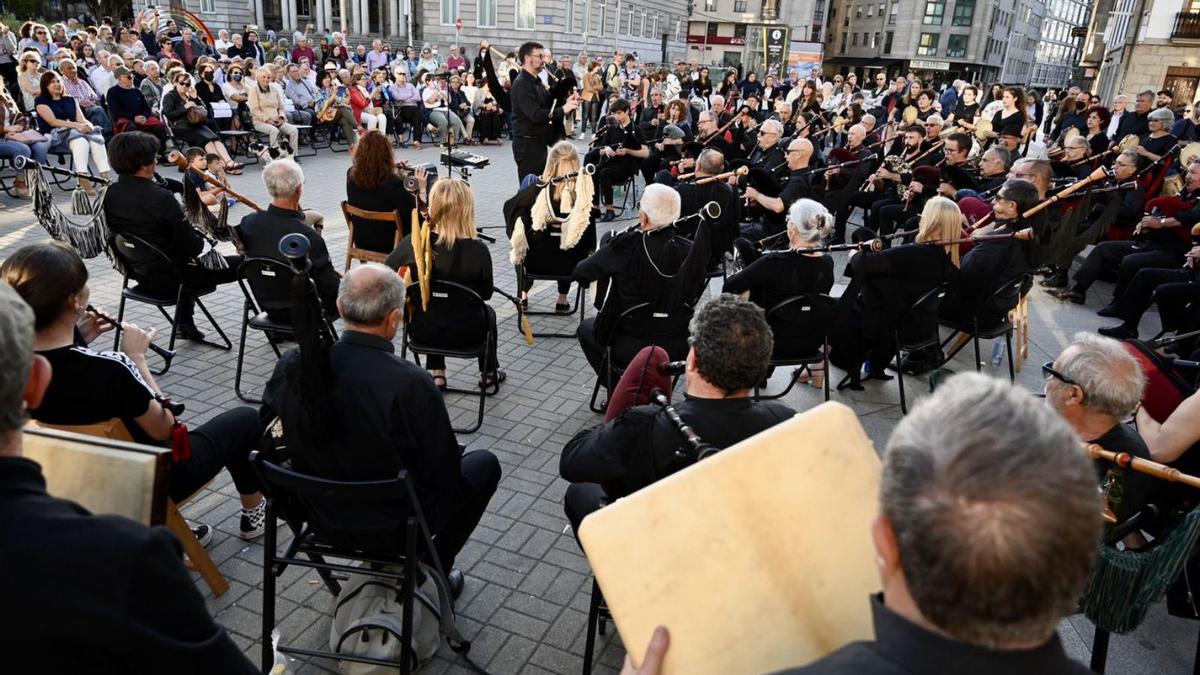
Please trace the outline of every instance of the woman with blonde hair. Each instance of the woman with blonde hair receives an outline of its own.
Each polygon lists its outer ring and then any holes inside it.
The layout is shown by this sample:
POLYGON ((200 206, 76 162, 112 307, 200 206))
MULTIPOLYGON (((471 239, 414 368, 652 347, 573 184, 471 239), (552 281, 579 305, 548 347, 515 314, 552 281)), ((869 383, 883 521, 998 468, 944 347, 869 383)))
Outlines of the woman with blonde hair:
POLYGON ((571 284, 569 279, 577 263, 589 256, 596 248, 595 212, 591 209, 595 188, 592 175, 579 175, 547 185, 547 181, 580 171, 581 161, 574 145, 568 141, 560 141, 550 149, 541 179, 526 186, 505 203, 503 211, 511 245, 510 260, 518 269, 521 303, 527 306, 532 281, 525 278, 524 273, 568 278, 557 282, 558 292, 555 311, 559 313, 571 312, 571 305, 567 300, 571 284))
MULTIPOLYGON (((479 386, 486 389, 496 387, 506 379, 506 374, 499 370, 496 352, 496 313, 486 302, 493 295, 493 273, 491 256, 486 245, 477 238, 474 196, 467 184, 456 178, 445 178, 435 182, 430 190, 428 216, 433 262, 429 278, 433 281, 450 281, 469 287, 484 301, 482 317, 476 305, 460 306, 450 300, 430 302, 428 311, 423 309, 417 292, 413 292, 413 314, 408 327, 415 338, 447 347, 471 347, 479 344, 486 331, 489 347, 486 357, 481 356, 479 386)), ((410 283, 418 283, 412 233, 408 234, 388 257, 386 264, 393 269, 407 268, 410 283)), ((447 386, 444 356, 427 355, 426 365, 439 389, 445 390, 447 386)))
MULTIPOLYGON (((930 242, 955 240, 960 236, 962 217, 958 205, 944 197, 936 196, 929 199, 922 210, 916 243, 875 251, 865 250, 851 258, 852 281, 839 302, 834 329, 831 333, 831 362, 849 373, 837 387, 862 390, 861 379, 891 380, 885 368, 895 355, 895 332, 901 319, 918 298, 952 278, 958 263, 958 244, 930 246, 930 242), (865 362, 867 372, 859 374, 865 362)), ((913 324, 936 322, 936 316, 909 316, 908 320, 913 324)), ((912 353, 910 363, 926 356, 912 353)), ((933 354, 929 358, 936 359, 941 355, 933 354)))

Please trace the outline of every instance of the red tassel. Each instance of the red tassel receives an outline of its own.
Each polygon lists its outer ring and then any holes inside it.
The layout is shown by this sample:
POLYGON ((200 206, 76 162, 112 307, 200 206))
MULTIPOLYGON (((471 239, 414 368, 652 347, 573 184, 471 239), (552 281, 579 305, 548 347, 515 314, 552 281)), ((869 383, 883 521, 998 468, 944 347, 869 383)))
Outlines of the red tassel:
POLYGON ((182 422, 177 422, 172 426, 171 433, 171 442, 173 461, 177 463, 189 460, 191 455, 191 448, 187 424, 182 422))

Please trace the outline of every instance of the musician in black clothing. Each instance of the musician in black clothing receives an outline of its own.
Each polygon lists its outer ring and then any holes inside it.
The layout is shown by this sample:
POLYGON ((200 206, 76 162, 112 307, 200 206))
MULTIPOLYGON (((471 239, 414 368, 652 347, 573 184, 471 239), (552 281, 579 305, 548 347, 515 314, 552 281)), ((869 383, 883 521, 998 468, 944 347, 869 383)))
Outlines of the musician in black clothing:
MULTIPOLYGON (((540 180, 521 190, 504 204, 503 210, 507 232, 512 248, 509 256, 511 263, 522 267, 526 273, 549 276, 570 277, 578 263, 596 249, 595 212, 591 205, 595 187, 593 176, 579 174, 581 167, 577 150, 569 141, 560 141, 552 147, 540 180), (573 178, 563 178, 570 174, 578 174, 573 178)), ((557 313, 566 313, 572 309, 567 297, 572 283, 568 280, 558 281, 557 313)), ((532 280, 525 279, 525 285, 519 289, 521 302, 527 306, 532 280)))
MULTIPOLYGON (((641 172, 647 184, 654 182, 665 182, 654 180, 660 171, 666 171, 675 163, 682 158, 682 148, 693 140, 690 124, 687 119, 688 107, 684 101, 676 99, 665 106, 665 118, 654 130, 655 134, 646 136, 649 147, 649 156, 642 165, 641 172)), ((664 179, 669 174, 663 174, 664 179)), ((664 181, 670 183, 669 179, 664 181)))
MULTIPOLYGON (((35 313, 11 287, 0 282, 0 400, 0 551, 0 593, 10 607, 22 607, 20 616, 7 618, 0 639, 7 671, 25 673, 131 673, 160 671, 166 663, 185 664, 181 671, 249 675, 261 672, 210 616, 193 580, 183 564, 180 542, 164 527, 149 528, 121 517, 93 515, 77 504, 49 495, 41 466, 23 455, 23 425, 27 410, 38 409, 49 386, 58 378, 44 357, 34 353, 35 313)), ((103 488, 120 491, 125 486, 110 484, 103 488)))
MULTIPOLYGON (((1046 402, 1071 426, 1082 441, 1099 445, 1105 449, 1144 460, 1150 460, 1150 452, 1135 429, 1122 422, 1135 412, 1143 396, 1145 377, 1137 359, 1118 341, 1086 332, 1079 332, 1048 368, 1044 368, 1046 402)), ((1126 520, 1156 500, 1157 480, 1151 476, 1098 459, 1094 461, 1097 483, 1102 485, 1110 479, 1114 484, 1105 491, 1118 523, 1126 520)), ((1127 546, 1145 544, 1140 534, 1134 534, 1124 540, 1127 546)))
MULTIPOLYGON (((910 222, 914 224, 926 201, 935 194, 941 178, 941 172, 936 166, 927 165, 914 167, 911 174, 911 180, 903 186, 904 196, 898 203, 885 205, 878 209, 878 235, 889 235, 899 230, 908 230, 910 222)), ((863 229, 855 233, 857 238, 861 240, 861 235, 867 234, 863 229)))
MULTIPOLYGON (((686 352, 687 396, 675 406, 681 418, 707 443, 719 448, 726 448, 792 417, 796 413, 790 408, 778 402, 754 402, 749 396, 751 389, 766 376, 774 341, 761 309, 726 293, 700 307, 690 323, 690 349, 686 352)), ((560 475, 572 483, 567 489, 564 506, 568 518, 576 532, 583 518, 602 507, 606 501, 630 494, 687 466, 690 462, 676 458, 675 451, 683 442, 677 429, 659 406, 648 405, 629 408, 605 424, 580 431, 565 445, 560 462, 560 475)))
MULTIPOLYGON (((396 166, 390 141, 383 133, 369 131, 361 135, 351 165, 346 174, 346 201, 351 206, 368 211, 387 212, 399 210, 407 223, 416 204, 415 196, 406 190, 403 179, 396 166)), ((386 254, 395 247, 398 228, 384 221, 362 219, 352 215, 350 219, 353 226, 353 242, 356 247, 386 254)), ((413 174, 418 182, 418 193, 425 194, 427 177, 424 167, 417 167, 413 174)))
POLYGON ((1173 268, 1181 265, 1189 246, 1188 239, 1190 228, 1200 222, 1200 208, 1197 204, 1197 197, 1200 193, 1200 163, 1193 162, 1188 168, 1185 178, 1185 190, 1177 197, 1182 207, 1174 216, 1147 215, 1140 220, 1130 240, 1104 241, 1094 246, 1076 273, 1070 287, 1052 289, 1047 292, 1054 297, 1078 304, 1084 304, 1087 291, 1093 283, 1104 275, 1116 275, 1117 282, 1113 292, 1114 300, 1121 297, 1139 269, 1147 268, 1173 268))
POLYGON ((948 322, 959 323, 969 322, 978 313, 980 327, 989 326, 1002 319, 1010 308, 984 307, 980 304, 1004 282, 1019 275, 1031 272, 1033 241, 1018 234, 1032 226, 1020 216, 1039 202, 1038 188, 1028 180, 1014 179, 1005 183, 993 201, 994 223, 976 231, 978 236, 993 235, 1014 235, 1009 238, 979 241, 963 256, 959 271, 940 307, 939 316, 948 322))
MULTIPOLYGON (((480 386, 488 389, 506 380, 504 372, 498 369, 496 342, 496 317, 494 309, 485 302, 493 295, 493 276, 492 259, 486 244, 477 238, 474 197, 466 183, 457 178, 446 178, 436 182, 430 192, 429 221, 433 232, 429 243, 434 254, 430 279, 455 282, 470 288, 485 301, 481 318, 478 305, 460 306, 449 301, 432 304, 427 312, 418 304, 414 305, 409 331, 419 339, 448 347, 472 347, 481 343, 486 331, 490 342, 488 355, 479 357, 480 386)), ((387 258, 386 265, 395 270, 405 269, 408 278, 416 283, 424 283, 417 275, 416 258, 413 247, 413 233, 409 233, 387 258)), ((426 355, 426 366, 440 390, 446 387, 445 358, 437 355, 426 355)))
POLYGON ((652 184, 647 186, 641 200, 639 226, 621 233, 603 243, 598 251, 577 265, 573 274, 575 281, 582 283, 606 280, 608 290, 597 292, 597 300, 603 302, 598 316, 582 321, 577 331, 581 347, 594 371, 606 382, 602 369, 605 344, 613 344, 613 367, 622 368, 644 346, 651 344, 662 346, 674 360, 682 358, 687 350, 686 331, 673 332, 681 326, 668 326, 669 333, 656 333, 657 327, 629 319, 618 327, 615 320, 625 311, 648 302, 650 312, 676 317, 685 315, 694 306, 705 285, 705 273, 711 255, 708 224, 700 224, 693 243, 676 236, 670 224, 678 218, 680 211, 680 195, 669 187, 652 184))
POLYGON ((510 92, 513 117, 513 153, 517 166, 519 182, 528 175, 540 173, 546 163, 547 148, 553 141, 552 123, 557 122, 561 124, 564 116, 578 108, 578 97, 572 96, 562 105, 552 107, 549 95, 539 76, 543 63, 543 46, 536 42, 526 42, 518 49, 518 59, 522 68, 521 72, 512 83, 510 92))
POLYGON ((757 136, 757 144, 748 156, 748 165, 752 168, 759 168, 776 172, 781 171, 786 164, 783 149, 779 144, 783 134, 783 126, 778 120, 770 119, 759 125, 757 136))
POLYGON ((598 196, 604 211, 601 221, 608 222, 615 218, 613 199, 614 186, 624 183, 637 174, 638 167, 650 154, 641 132, 633 122, 628 101, 620 98, 609 103, 609 112, 612 120, 601 139, 598 149, 590 150, 584 162, 598 166, 594 177, 600 188, 598 196))
MULTIPOLYGON (((800 198, 816 198, 816 193, 812 184, 812 176, 810 164, 813 154, 813 143, 805 138, 799 138, 790 142, 786 154, 785 165, 789 173, 787 179, 776 195, 765 193, 766 185, 754 186, 753 181, 746 187, 744 196, 747 202, 755 207, 759 207, 762 222, 743 225, 742 236, 753 241, 769 236, 777 235, 783 232, 787 213, 793 203, 800 198)), ((774 175, 766 174, 773 179, 774 175)), ((769 121, 763 125, 768 127, 769 121)))
MULTIPOLYGON (((1074 227, 1059 227, 1051 241, 1047 245, 1046 257, 1053 270, 1042 282, 1043 287, 1062 288, 1068 284, 1068 272, 1076 256, 1087 246, 1097 242, 1110 230, 1131 232, 1142 217, 1146 201, 1145 189, 1138 183, 1134 188, 1117 190, 1086 196, 1083 202, 1074 208, 1087 209, 1087 215, 1079 219, 1074 227)), ((1138 155, 1132 151, 1126 151, 1117 156, 1112 165, 1115 182, 1123 184, 1134 179, 1138 169, 1138 155)))
POLYGON ((1137 271, 1123 295, 1114 299, 1110 306, 1105 308, 1105 315, 1121 319, 1123 323, 1115 326, 1101 327, 1097 331, 1102 335, 1120 339, 1136 339, 1138 335, 1138 326, 1143 315, 1153 304, 1158 306, 1162 331, 1186 332, 1189 326, 1190 308, 1196 307, 1200 297, 1200 246, 1194 246, 1186 255, 1184 265, 1179 268, 1144 268, 1137 271))
MULTIPOLYGON (((414 364, 395 355, 393 342, 404 315, 405 283, 391 270, 374 262, 354 267, 343 279, 337 302, 345 327, 336 343, 327 347, 299 335, 300 349, 286 353, 277 365, 264 393, 263 418, 280 417, 284 440, 295 470, 327 479, 347 481, 385 480, 395 478, 400 469, 410 472, 440 560, 449 577, 451 594, 457 597, 463 586, 463 575, 454 568, 455 557, 473 532, 498 484, 502 470, 495 456, 484 449, 464 453, 454 434, 445 405, 431 377, 414 364)), ((323 539, 387 554, 402 548, 404 528, 393 503, 349 503, 338 500, 309 500, 310 521, 323 539)))
MULTIPOLYGON (((785 249, 768 252, 725 281, 723 292, 748 295, 748 299, 767 312, 783 301, 798 295, 813 295, 829 293, 834 281, 833 257, 815 250, 832 231, 833 217, 823 205, 811 199, 800 199, 790 205, 787 218, 787 245, 785 249)), ((775 358, 810 355, 821 348, 826 327, 803 326, 796 321, 784 320, 774 325, 775 358)))
POLYGON ((845 239, 845 230, 851 209, 850 200, 858 194, 859 188, 876 168, 877 159, 873 151, 864 144, 867 134, 867 128, 860 123, 850 127, 847 132, 847 145, 842 149, 830 152, 831 159, 840 152, 839 162, 857 162, 852 166, 845 168, 834 167, 825 171, 826 191, 826 204, 835 215, 834 243, 843 243, 845 239))
POLYGON ((876 188, 872 190, 861 189, 851 197, 846 208, 857 206, 865 209, 863 222, 865 227, 872 232, 879 232, 879 212, 882 207, 902 203, 896 193, 896 188, 902 184, 906 185, 912 180, 911 172, 914 167, 928 164, 927 157, 921 157, 927 150, 924 126, 914 124, 905 128, 901 145, 897 147, 885 158, 885 162, 866 183, 876 188), (901 172, 893 171, 893 167, 903 169, 901 172))
POLYGON ((1118 143, 1127 136, 1132 135, 1139 137, 1149 133, 1149 127, 1148 116, 1152 109, 1155 97, 1154 91, 1146 90, 1137 95, 1134 111, 1127 111, 1122 115, 1116 132, 1111 140, 1118 143))
MULTIPOLYGON (((738 237, 742 201, 727 183, 718 181, 700 183, 701 179, 719 174, 725 171, 724 159, 719 151, 709 148, 701 152, 695 167, 695 180, 678 184, 676 188, 681 198, 681 217, 686 217, 698 212, 710 202, 716 202, 721 210, 720 218, 708 223, 712 263, 721 260, 725 253, 731 251, 733 242, 738 237)), ((677 227, 678 235, 694 240, 698 225, 697 221, 692 220, 677 227)))
MULTIPOLYGON (((927 202, 922 213, 915 243, 890 247, 878 252, 865 250, 850 258, 851 284, 841 296, 830 332, 831 362, 849 374, 837 387, 861 390, 862 367, 867 363, 865 376, 870 379, 891 380, 884 370, 895 354, 894 334, 899 325, 900 319, 919 297, 953 276, 959 263, 958 244, 936 246, 927 242, 955 240, 961 233, 962 214, 955 203, 943 197, 934 197, 927 202)), ((914 328, 934 322, 935 317, 909 316, 914 328)))
POLYGON ((184 283, 177 310, 176 335, 188 340, 203 340, 205 336, 195 325, 193 318, 195 292, 235 281, 242 256, 225 256, 226 269, 207 269, 196 261, 207 245, 205 237, 188 222, 174 194, 154 181, 159 144, 153 136, 138 130, 115 135, 108 147, 110 162, 120 178, 107 189, 103 207, 110 236, 120 234, 136 236, 171 259, 171 267, 155 262, 139 263, 128 271, 141 289, 174 297, 178 279, 184 283))

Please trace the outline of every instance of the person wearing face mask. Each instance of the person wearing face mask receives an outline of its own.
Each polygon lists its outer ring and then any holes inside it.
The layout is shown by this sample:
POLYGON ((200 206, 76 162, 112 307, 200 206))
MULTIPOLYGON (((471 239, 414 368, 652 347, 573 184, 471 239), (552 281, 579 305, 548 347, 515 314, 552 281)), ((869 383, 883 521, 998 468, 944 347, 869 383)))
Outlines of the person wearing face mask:
POLYGON ((225 164, 226 171, 235 175, 240 174, 244 165, 233 161, 224 145, 220 140, 219 131, 212 117, 212 111, 197 95, 191 84, 190 78, 182 69, 171 73, 171 88, 164 93, 162 104, 162 114, 171 126, 174 137, 192 146, 203 147, 209 152, 217 154, 225 164), (193 121, 190 110, 198 107, 206 110, 206 118, 202 121, 193 121))
POLYGON ((234 119, 232 123, 232 129, 242 129, 242 120, 248 118, 248 91, 245 83, 244 68, 239 64, 235 64, 230 68, 225 82, 221 87, 225 98, 235 110, 234 119))

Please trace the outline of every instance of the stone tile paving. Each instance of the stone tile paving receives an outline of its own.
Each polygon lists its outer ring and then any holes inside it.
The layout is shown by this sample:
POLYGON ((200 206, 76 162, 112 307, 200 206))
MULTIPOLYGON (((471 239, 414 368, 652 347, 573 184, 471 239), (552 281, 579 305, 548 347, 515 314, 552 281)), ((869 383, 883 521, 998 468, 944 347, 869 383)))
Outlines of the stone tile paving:
MULTIPOLYGON (((487 401, 485 422, 479 432, 459 437, 468 448, 491 448, 503 464, 504 478, 479 528, 458 559, 469 580, 458 605, 462 632, 473 641, 472 658, 492 673, 565 673, 580 669, 591 583, 588 564, 566 528, 561 502, 566 485, 558 476, 557 464, 562 445, 575 432, 601 420, 587 408, 593 377, 574 339, 541 339, 531 347, 517 334, 512 304, 497 298, 500 361, 509 376, 499 395, 487 401)), ((219 531, 210 552, 231 584, 228 593, 216 599, 201 582, 211 612, 253 660, 258 659, 261 607, 261 545, 236 538, 236 499, 228 474, 223 474, 184 509, 189 518, 213 524, 219 531)), ((183 342, 172 370, 160 382, 174 398, 187 402, 189 422, 200 423, 225 408, 241 404, 233 392, 234 354, 183 342)), ((1110 650, 1110 673, 1182 673, 1192 661, 1196 627, 1168 616, 1161 604, 1134 635, 1114 637, 1110 650)), ((1017 375, 1020 383, 1033 392, 1043 387, 1037 365, 1052 358, 1075 332, 1103 324, 1091 313, 1110 288, 1104 283, 1085 308, 1057 302, 1035 289, 1031 309, 1031 341, 1028 365, 1017 375)), ((331 599, 313 572, 291 568, 278 584, 277 615, 285 639, 318 648, 327 644, 331 599)), ((509 146, 473 149, 493 160, 491 166, 472 175, 479 226, 501 242, 491 246, 498 286, 512 290, 516 279, 508 261, 500 205, 516 191, 509 146)), ((303 204, 326 215, 325 235, 335 261, 344 254, 346 232, 340 210, 348 155, 323 152, 302 162, 307 175, 303 204)), ((863 393, 834 394, 834 399, 853 407, 877 448, 882 446, 900 414, 895 383, 872 383, 863 393)), ((35 222, 29 203, 0 198, 0 257, 47 236, 35 222)), ((247 344, 245 387, 258 393, 276 360, 263 338, 252 331, 247 344)), ((225 286, 204 300, 236 345, 242 299, 236 286, 225 286)), ((95 305, 116 310, 121 280, 102 256, 89 262, 95 305)), ((1086 662, 1092 639, 1092 624, 1078 615, 1063 622, 1059 630, 1071 654, 1086 662)), ((600 641, 597 672, 617 672, 624 653, 612 629, 600 641)), ((250 167, 245 175, 234 179, 235 188, 264 205, 268 200, 259 178, 260 167, 250 167)), ((464 425, 475 417, 472 398, 451 394, 446 400, 455 425, 464 425)), ((425 673, 467 673, 466 666, 445 648, 425 673)), ((577 318, 531 317, 537 331, 573 332, 577 318)), ((784 400, 798 410, 820 403, 819 390, 800 386, 784 400)), ((151 307, 132 305, 127 319, 162 328, 164 323, 151 307)), ((472 385, 476 378, 470 363, 451 362, 451 382, 472 385)), ((536 286, 532 301, 534 308, 549 308, 555 295, 552 285, 536 286)), ((332 661, 294 662, 299 673, 337 672, 332 661)), ((434 149, 398 151, 398 158, 436 161, 434 149)), ((928 390, 924 379, 912 379, 909 386, 910 399, 928 390)), ((971 369, 970 356, 960 355, 950 367, 959 371, 971 369)), ((984 344, 985 371, 1006 377, 1006 365, 993 369, 984 344)), ((245 207, 236 207, 230 220, 243 216, 245 207)), ((781 371, 774 380, 779 385, 787 375, 781 371)))

